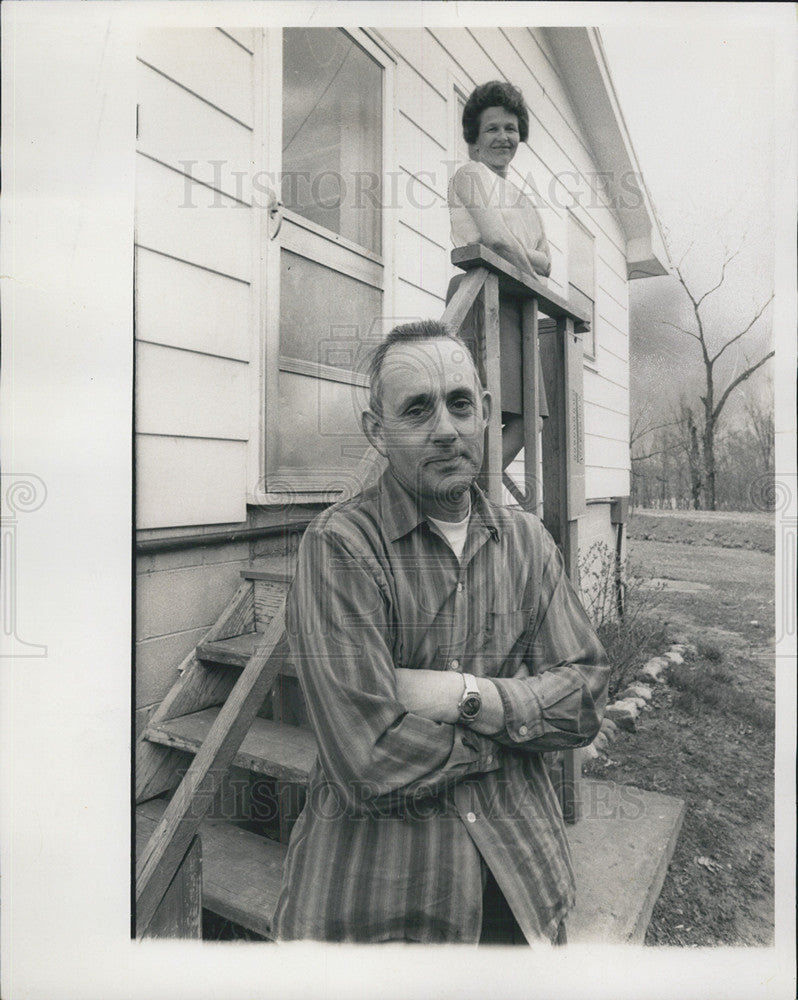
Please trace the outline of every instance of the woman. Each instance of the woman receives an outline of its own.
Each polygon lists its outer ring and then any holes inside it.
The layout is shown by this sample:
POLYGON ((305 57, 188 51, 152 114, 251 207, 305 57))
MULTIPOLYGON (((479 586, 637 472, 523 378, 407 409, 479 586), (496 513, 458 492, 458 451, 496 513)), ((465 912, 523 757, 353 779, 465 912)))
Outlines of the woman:
MULTIPOLYGON (((471 161, 458 169, 449 185, 449 204, 453 245, 458 248, 474 242, 486 245, 523 272, 540 280, 549 276, 551 265, 549 248, 540 216, 532 201, 507 178, 507 171, 520 143, 528 139, 529 116, 521 91, 509 83, 493 81, 476 87, 467 101, 462 118, 464 140, 469 144, 471 161)), ((501 386, 503 430, 503 468, 507 467, 524 445, 520 301, 504 297, 500 310, 501 386)), ((477 303, 463 324, 461 335, 467 342, 475 344, 480 307, 477 303)), ((540 416, 548 416, 542 382, 539 379, 540 416)), ((447 294, 447 303, 464 276, 460 275, 451 280, 447 294)))

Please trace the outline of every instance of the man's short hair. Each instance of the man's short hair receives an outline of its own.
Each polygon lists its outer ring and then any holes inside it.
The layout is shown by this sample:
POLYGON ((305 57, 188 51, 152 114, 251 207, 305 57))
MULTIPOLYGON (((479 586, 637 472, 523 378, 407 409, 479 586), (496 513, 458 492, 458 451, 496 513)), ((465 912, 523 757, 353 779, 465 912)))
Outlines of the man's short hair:
POLYGON ((471 357, 468 346, 459 336, 455 335, 447 325, 438 320, 429 319, 416 321, 400 325, 392 329, 374 351, 369 365, 368 374, 370 381, 370 408, 375 413, 381 413, 381 375, 385 358, 390 348, 397 344, 444 339, 451 339, 461 346, 467 355, 471 357))
POLYGON ((489 107, 500 107, 517 117, 518 121, 520 142, 526 142, 529 134, 529 116, 522 92, 512 84, 502 81, 491 81, 476 87, 467 100, 462 114, 463 138, 470 145, 476 143, 479 132, 480 114, 489 107))

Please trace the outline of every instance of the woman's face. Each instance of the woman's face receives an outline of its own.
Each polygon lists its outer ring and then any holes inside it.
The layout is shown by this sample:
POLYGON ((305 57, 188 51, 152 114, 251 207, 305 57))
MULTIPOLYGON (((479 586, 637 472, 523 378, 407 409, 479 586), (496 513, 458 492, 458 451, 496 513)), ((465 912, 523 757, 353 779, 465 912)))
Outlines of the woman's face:
POLYGON ((505 176, 507 167, 515 155, 520 139, 517 116, 499 105, 485 109, 480 114, 479 130, 475 147, 476 158, 500 175, 505 176))

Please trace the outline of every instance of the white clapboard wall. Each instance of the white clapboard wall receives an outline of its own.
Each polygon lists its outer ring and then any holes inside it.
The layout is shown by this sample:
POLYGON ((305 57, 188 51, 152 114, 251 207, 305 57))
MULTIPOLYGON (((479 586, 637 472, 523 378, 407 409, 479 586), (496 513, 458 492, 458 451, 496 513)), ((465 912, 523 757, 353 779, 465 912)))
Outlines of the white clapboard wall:
POLYGON ((245 515, 252 320, 253 216, 233 172, 250 173, 254 122, 253 32, 198 28, 143 32, 138 44, 136 212, 136 427, 137 527, 154 528, 244 521, 245 515))

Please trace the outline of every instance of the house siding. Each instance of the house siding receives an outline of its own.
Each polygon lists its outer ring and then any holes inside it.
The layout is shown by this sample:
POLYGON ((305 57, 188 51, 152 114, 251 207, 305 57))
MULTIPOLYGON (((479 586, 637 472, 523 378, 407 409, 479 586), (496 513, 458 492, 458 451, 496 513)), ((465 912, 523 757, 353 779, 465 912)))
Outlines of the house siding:
POLYGON ((137 527, 144 529, 245 521, 250 363, 254 221, 242 180, 250 175, 254 113, 253 55, 242 42, 253 43, 254 33, 200 29, 145 31, 138 42, 138 76, 136 200, 136 407, 137 527))

